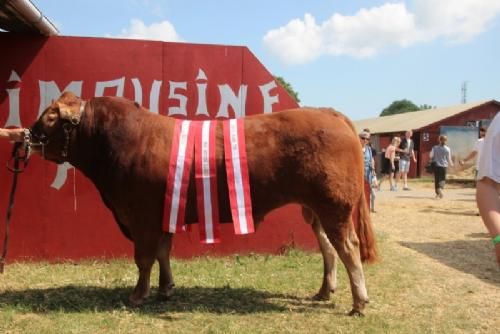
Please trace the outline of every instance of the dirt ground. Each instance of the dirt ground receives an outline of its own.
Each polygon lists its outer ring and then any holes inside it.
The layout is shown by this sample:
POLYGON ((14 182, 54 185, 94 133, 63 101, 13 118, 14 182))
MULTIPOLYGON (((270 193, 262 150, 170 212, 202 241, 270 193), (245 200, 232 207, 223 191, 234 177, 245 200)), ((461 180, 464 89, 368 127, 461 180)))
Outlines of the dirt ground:
POLYGON ((467 187, 458 185, 447 184, 443 199, 434 199, 433 183, 420 182, 410 182, 411 191, 390 192, 388 182, 382 185, 382 190, 376 193, 376 213, 372 214, 374 226, 378 234, 387 241, 388 249, 383 251, 381 264, 391 262, 391 254, 398 254, 393 257, 411 259, 413 270, 419 273, 418 286, 410 288, 405 297, 407 300, 401 301, 403 307, 412 305, 425 304, 435 305, 435 311, 445 314, 454 310, 468 313, 467 317, 483 319, 488 328, 500 328, 500 271, 494 257, 492 242, 479 216, 475 201, 475 189, 471 186, 467 187))

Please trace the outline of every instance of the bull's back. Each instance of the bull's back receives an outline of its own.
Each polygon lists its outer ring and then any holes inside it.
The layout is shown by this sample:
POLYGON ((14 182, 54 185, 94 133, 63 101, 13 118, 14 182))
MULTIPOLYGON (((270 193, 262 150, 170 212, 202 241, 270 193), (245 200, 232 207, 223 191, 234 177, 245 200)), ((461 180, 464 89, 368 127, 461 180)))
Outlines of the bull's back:
POLYGON ((314 109, 302 108, 272 114, 249 117, 245 122, 247 152, 254 207, 262 207, 264 211, 291 202, 307 204, 312 199, 322 196, 327 200, 340 199, 350 203, 356 201, 363 183, 361 149, 359 140, 350 121, 343 115, 329 109, 314 109))

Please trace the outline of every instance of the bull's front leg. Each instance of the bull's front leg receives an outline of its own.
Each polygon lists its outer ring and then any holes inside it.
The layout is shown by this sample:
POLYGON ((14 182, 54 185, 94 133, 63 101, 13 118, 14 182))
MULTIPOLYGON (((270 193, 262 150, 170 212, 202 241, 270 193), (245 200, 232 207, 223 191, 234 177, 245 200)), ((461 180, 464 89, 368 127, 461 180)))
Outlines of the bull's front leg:
POLYGON ((129 302, 131 306, 138 306, 142 304, 149 295, 150 291, 150 279, 151 269, 157 256, 157 252, 160 241, 160 236, 156 236, 152 233, 144 233, 143 231, 139 238, 134 238, 134 243, 135 247, 134 254, 134 259, 138 268, 139 276, 138 280, 133 292, 129 297, 129 302))
POLYGON ((159 283, 158 298, 161 300, 167 300, 173 293, 174 286, 175 286, 171 270, 170 263, 170 253, 172 244, 173 234, 168 233, 164 233, 162 236, 159 247, 157 253, 157 258, 159 265, 159 283))

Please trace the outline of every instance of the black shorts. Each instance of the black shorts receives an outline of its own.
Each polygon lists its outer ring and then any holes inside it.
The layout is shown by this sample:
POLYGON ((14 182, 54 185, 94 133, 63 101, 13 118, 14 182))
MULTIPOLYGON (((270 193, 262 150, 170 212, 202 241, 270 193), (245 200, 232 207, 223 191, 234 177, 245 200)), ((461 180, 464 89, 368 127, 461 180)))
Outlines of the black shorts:
POLYGON ((393 172, 390 160, 390 159, 384 157, 382 169, 382 174, 386 174, 388 175, 392 172, 397 173, 399 170, 399 161, 397 160, 394 161, 395 170, 393 172))

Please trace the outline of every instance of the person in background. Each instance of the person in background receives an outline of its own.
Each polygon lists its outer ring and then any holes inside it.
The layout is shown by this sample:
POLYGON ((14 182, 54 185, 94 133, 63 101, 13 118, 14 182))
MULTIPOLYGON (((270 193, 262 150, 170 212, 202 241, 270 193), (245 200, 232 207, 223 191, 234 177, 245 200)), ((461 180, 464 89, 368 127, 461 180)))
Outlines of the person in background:
POLYGON ((441 134, 438 139, 439 144, 434 146, 433 147, 430 153, 430 159, 435 162, 434 171, 434 183, 435 187, 436 199, 440 199, 443 198, 443 190, 445 185, 446 177, 447 170, 448 166, 453 166, 453 162, 451 158, 451 152, 450 148, 446 145, 447 141, 447 136, 441 134))
POLYGON ((475 158, 476 158, 475 178, 477 179, 479 167, 479 162, 481 154, 482 147, 485 135, 486 135, 486 130, 484 127, 480 127, 479 132, 479 138, 475 143, 473 149, 464 159, 460 160, 459 159, 459 164, 462 165, 466 162, 475 158))
POLYGON ((375 171, 374 166, 374 161, 370 144, 369 146, 370 138, 370 132, 362 131, 359 135, 360 140, 362 148, 364 165, 364 176, 366 180, 370 186, 370 208, 371 212, 375 212, 374 208, 375 194, 373 187, 372 188, 373 179, 375 171))
POLYGON ((500 174, 500 113, 497 113, 490 125, 486 134, 482 145, 478 167, 476 190, 476 200, 479 211, 483 221, 491 237, 495 251, 498 266, 500 267, 500 174))
POLYGON ((402 177, 403 179, 403 190, 411 190, 408 186, 407 178, 410 167, 410 158, 415 164, 417 160, 415 156, 414 149, 414 143, 411 138, 413 133, 411 129, 405 132, 405 137, 403 138, 399 147, 399 157, 400 155, 399 164, 399 173, 397 174, 397 178, 396 185, 402 177))
POLYGON ((385 179, 389 178, 390 186, 390 191, 397 191, 397 184, 395 178, 397 171, 397 162, 398 156, 396 155, 396 151, 401 141, 398 136, 393 137, 390 145, 386 147, 382 169, 382 176, 380 180, 379 187, 385 179))
POLYGON ((8 139, 12 141, 22 141, 24 137, 24 129, 20 128, 12 129, 0 128, 0 138, 3 138, 8 139))
MULTIPOLYGON (((372 156, 373 162, 372 161, 373 168, 372 183, 372 187, 379 189, 379 184, 378 182, 376 169, 377 165, 377 155, 378 153, 376 149, 372 146, 372 142, 370 141, 369 141, 368 145, 370 146, 372 152, 372 156)), ((371 134, 370 129, 366 128, 362 130, 367 133, 370 134, 370 138, 371 140, 371 134)))

